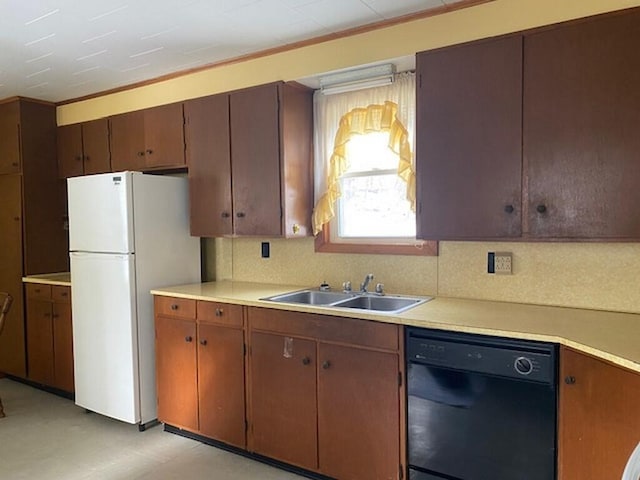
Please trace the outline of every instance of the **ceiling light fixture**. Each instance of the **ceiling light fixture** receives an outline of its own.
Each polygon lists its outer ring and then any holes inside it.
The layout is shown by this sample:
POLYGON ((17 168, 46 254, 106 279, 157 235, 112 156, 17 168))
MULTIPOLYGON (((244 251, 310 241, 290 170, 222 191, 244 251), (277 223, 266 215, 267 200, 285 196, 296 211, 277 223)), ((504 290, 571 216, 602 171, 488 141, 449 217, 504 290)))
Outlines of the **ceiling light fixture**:
POLYGON ((320 87, 323 94, 328 95, 341 93, 380 86, 384 86, 393 83, 395 71, 395 65, 391 64, 383 64, 370 67, 349 70, 332 74, 324 75, 319 78, 320 87))

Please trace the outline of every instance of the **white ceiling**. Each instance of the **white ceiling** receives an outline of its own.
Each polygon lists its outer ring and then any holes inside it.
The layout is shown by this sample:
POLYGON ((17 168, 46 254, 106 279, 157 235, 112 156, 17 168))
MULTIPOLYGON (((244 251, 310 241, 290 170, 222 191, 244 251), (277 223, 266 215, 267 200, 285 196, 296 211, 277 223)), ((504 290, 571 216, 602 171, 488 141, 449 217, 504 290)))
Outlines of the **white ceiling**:
POLYGON ((57 102, 83 96, 190 69, 284 45, 458 2, 463 0, 0 0, 0 99, 17 95, 57 102))

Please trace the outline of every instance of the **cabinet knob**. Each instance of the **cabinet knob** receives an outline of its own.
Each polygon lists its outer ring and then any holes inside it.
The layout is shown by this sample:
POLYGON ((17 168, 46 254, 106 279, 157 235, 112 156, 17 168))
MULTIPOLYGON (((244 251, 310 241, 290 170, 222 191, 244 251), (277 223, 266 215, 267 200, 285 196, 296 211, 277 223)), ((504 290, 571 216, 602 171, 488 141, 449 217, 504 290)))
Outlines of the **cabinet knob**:
POLYGON ((576 383, 576 378, 573 376, 566 376, 564 380, 566 385, 572 385, 576 383))
POLYGON ((140 158, 141 157, 145 155, 145 152, 144 151, 141 151, 137 152, 137 154, 140 158))
POLYGON ((215 316, 220 317, 223 315, 224 311, 222 308, 216 308, 215 312, 215 316))
POLYGON ((207 344, 207 340, 205 339, 201 339, 199 343, 203 346, 206 346, 207 344))
POLYGON ((67 297, 68 295, 68 293, 66 292, 62 292, 61 295, 63 297, 67 297))
POLYGON ((227 212, 222 212, 221 215, 222 218, 229 218, 230 216, 231 215, 227 212))
POLYGON ((16 216, 12 219, 14 219, 14 221, 20 221, 20 217, 18 216, 16 216))
POLYGON ((245 217, 245 213, 243 212, 239 212, 235 215, 239 218, 243 218, 245 217))
POLYGON ((330 361, 324 361, 322 364, 322 368, 326 370, 327 369, 329 369, 331 365, 330 361))
POLYGON ((192 342, 193 339, 192 336, 186 336, 185 339, 186 342, 188 343, 192 342))
POLYGON ((311 363, 311 359, 308 357, 304 357, 302 360, 303 365, 309 365, 311 363))
POLYGON ((541 204, 536 207, 536 211, 541 214, 546 212, 547 209, 545 205, 541 204))
POLYGON ((152 149, 148 149, 147 148, 146 153, 150 155, 153 154, 153 150, 152 149))
POLYGON ((44 314, 44 317, 47 318, 51 317, 51 314, 47 312, 47 313, 44 314))
POLYGON ((514 212, 514 208, 512 204, 511 206, 509 203, 509 205, 505 205, 504 210, 506 213, 510 214, 514 212))
POLYGON ((36 293, 40 293, 42 291, 39 289, 34 289, 35 294, 36 293))
POLYGON ((90 157, 89 155, 85 155, 84 158, 85 161, 90 161, 90 157))
POLYGON ((75 160, 80 162, 81 160, 82 162, 82 156, 77 156, 76 155, 75 160))
POLYGON ((178 310, 179 306, 176 304, 172 304, 170 307, 172 311, 178 310))
POLYGON ((17 162, 12 162, 12 166, 14 167, 18 167, 19 165, 19 163, 17 162))
POLYGON ((54 314, 53 313, 52 318, 56 319, 54 318, 59 318, 59 314, 54 314))

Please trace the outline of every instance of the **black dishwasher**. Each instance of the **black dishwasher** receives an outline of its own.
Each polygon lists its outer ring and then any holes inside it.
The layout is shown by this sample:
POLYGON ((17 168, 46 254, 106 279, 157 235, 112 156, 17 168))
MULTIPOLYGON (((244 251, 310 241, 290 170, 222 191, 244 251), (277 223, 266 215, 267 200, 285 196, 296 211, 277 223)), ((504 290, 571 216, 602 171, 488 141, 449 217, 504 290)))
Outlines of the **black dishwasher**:
POLYGON ((445 332, 408 327, 406 338, 407 372, 408 463, 410 480, 554 480, 556 476, 556 410, 557 346, 547 343, 515 340, 486 336, 445 332))

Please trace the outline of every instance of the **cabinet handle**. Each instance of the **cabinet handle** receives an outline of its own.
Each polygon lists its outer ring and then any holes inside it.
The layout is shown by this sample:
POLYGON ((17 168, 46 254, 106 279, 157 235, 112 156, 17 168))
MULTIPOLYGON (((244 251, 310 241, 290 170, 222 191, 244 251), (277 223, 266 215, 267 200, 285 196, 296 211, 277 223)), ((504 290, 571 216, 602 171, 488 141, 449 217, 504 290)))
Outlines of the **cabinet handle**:
POLYGON ((202 346, 206 346, 207 345, 207 341, 206 339, 202 339, 201 341, 200 339, 200 343, 202 346))
POLYGON ((308 357, 304 357, 302 360, 303 365, 309 365, 311 363, 311 359, 308 357))
POLYGON ((576 383, 576 378, 573 376, 566 376, 564 380, 566 385, 572 385, 576 383))
POLYGON ((322 364, 322 368, 326 370, 327 369, 329 369, 331 365, 330 361, 324 361, 322 364))
POLYGON ((178 310, 179 306, 177 304, 173 304, 170 306, 171 310, 175 311, 178 310))
POLYGON ((145 152, 144 151, 141 151, 137 152, 137 154, 140 158, 141 157, 145 155, 145 152))
POLYGON ((541 204, 536 207, 536 211, 541 214, 545 213, 547 209, 545 205, 541 204))
POLYGON ((504 207, 504 211, 509 214, 513 213, 514 212, 514 208, 513 205, 507 205, 504 207))
POLYGON ((152 149, 148 149, 147 148, 146 153, 150 155, 153 154, 153 150, 152 149))
POLYGON ((216 308, 215 312, 215 316, 220 317, 223 315, 224 311, 222 308, 216 308))
POLYGON ((221 215, 222 218, 229 218, 230 216, 231 215, 227 212, 222 212, 221 215))
POLYGON ((84 160, 86 161, 90 161, 90 157, 91 156, 87 155, 85 157, 84 155, 84 160))
POLYGON ((245 217, 245 213, 243 212, 239 212, 235 215, 239 218, 243 218, 245 217))
POLYGON ((186 336, 185 339, 186 342, 188 343, 192 342, 193 339, 192 336, 186 336))

